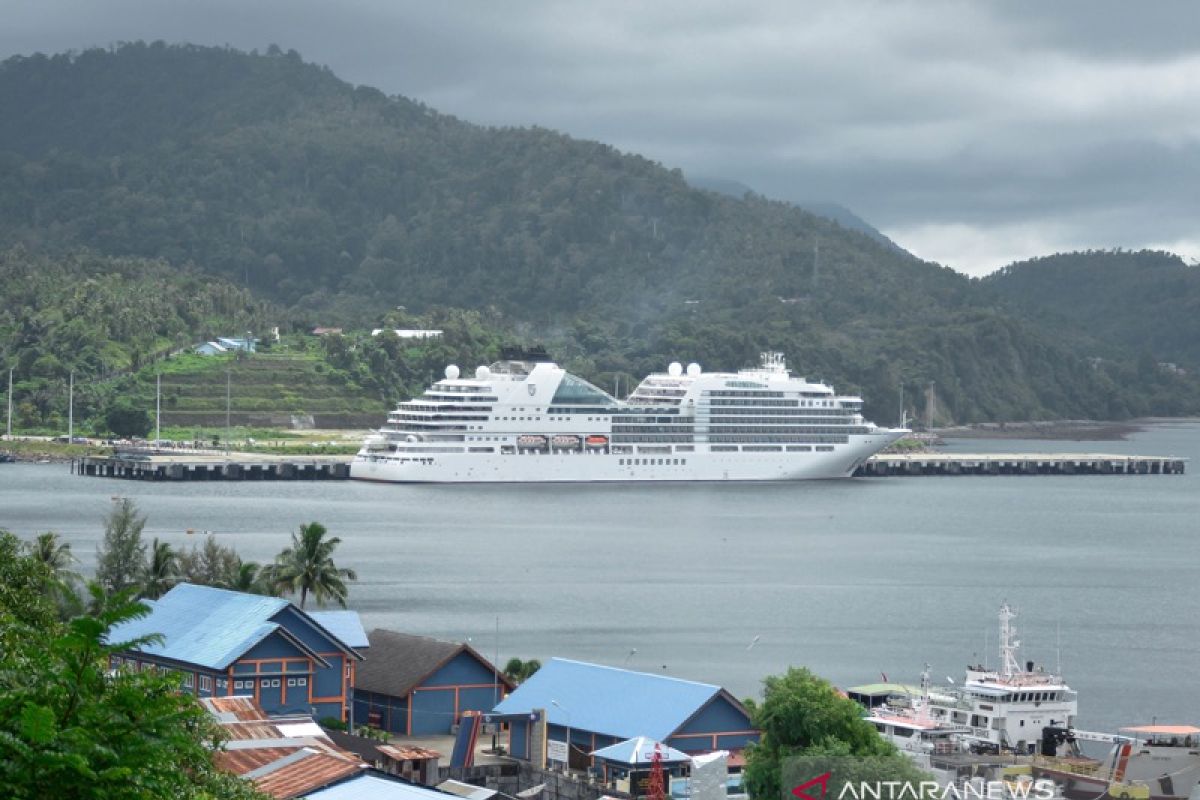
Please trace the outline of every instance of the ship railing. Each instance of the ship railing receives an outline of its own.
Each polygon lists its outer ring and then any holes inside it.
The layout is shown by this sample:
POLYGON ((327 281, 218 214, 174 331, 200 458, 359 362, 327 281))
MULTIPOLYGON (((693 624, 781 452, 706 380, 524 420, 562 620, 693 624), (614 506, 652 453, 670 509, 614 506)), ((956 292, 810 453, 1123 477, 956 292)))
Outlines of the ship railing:
POLYGON ((1090 759, 1065 758, 1040 755, 1034 755, 1033 764, 1039 767, 1081 775, 1096 777, 1107 771, 1107 765, 1090 759))

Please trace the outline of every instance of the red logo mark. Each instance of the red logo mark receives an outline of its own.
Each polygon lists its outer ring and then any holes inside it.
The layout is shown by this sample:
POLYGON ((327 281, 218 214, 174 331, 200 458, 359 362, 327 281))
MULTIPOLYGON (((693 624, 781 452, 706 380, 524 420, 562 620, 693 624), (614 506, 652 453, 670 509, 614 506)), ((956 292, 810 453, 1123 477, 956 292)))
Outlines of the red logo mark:
POLYGON ((828 783, 831 776, 831 772, 827 772, 800 785, 793 788, 790 792, 799 800, 824 800, 827 793, 828 783), (818 796, 809 795, 806 791, 817 785, 820 785, 820 792, 818 796))

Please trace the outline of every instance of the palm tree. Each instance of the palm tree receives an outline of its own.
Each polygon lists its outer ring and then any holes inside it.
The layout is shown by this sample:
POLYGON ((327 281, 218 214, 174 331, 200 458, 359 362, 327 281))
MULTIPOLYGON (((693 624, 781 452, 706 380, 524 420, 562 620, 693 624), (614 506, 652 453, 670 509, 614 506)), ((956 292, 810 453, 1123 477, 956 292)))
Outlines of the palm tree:
POLYGON ((55 532, 45 532, 37 536, 35 540, 27 545, 30 555, 37 561, 42 563, 49 568, 55 579, 67 585, 71 584, 79 579, 79 574, 69 568, 76 560, 71 550, 70 544, 62 541, 55 532))
POLYGON ((270 572, 270 578, 277 588, 289 593, 300 592, 300 608, 304 608, 310 591, 321 606, 328 598, 337 601, 342 607, 346 606, 347 589, 344 581, 358 579, 353 569, 336 567, 331 555, 341 540, 337 537, 326 538, 327 529, 317 521, 306 525, 300 525, 299 534, 292 534, 292 545, 279 554, 270 572))
POLYGON ((239 558, 236 562, 233 569, 224 582, 223 587, 235 591, 253 594, 271 594, 273 579, 273 565, 264 566, 252 561, 243 561, 239 558))
POLYGON ((168 542, 160 542, 156 537, 147 555, 147 559, 143 568, 141 596, 148 599, 158 599, 176 584, 179 577, 179 562, 178 555, 168 542))
POLYGON ((527 661, 523 661, 519 658, 513 657, 506 664, 503 670, 503 674, 514 684, 519 684, 524 682, 540 669, 541 665, 540 661, 536 659, 531 659, 527 661))

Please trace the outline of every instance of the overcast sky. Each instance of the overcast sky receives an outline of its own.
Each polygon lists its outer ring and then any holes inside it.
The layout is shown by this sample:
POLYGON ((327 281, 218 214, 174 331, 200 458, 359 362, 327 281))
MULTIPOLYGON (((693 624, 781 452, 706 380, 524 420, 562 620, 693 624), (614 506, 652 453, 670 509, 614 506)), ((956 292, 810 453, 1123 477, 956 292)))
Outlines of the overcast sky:
POLYGON ((735 2, 467 2, 388 0, 0 0, 0 56, 51 52, 139 39, 295 49, 350 81, 415 98, 471 122, 508 125, 538 125, 610 143, 693 174, 735 179, 770 197, 842 203, 918 255, 978 275, 1020 258, 1086 247, 1161 247, 1200 260, 1200 4, 1190 1, 1114 2, 735 2))

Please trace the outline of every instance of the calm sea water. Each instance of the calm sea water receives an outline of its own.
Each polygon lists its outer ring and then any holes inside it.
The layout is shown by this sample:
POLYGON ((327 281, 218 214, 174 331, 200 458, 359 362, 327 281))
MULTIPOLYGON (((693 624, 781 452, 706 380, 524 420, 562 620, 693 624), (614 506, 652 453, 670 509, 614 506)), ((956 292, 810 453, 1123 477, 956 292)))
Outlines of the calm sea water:
POLYGON ((879 679, 916 680, 925 661, 932 664, 935 678, 959 677, 968 661, 996 661, 996 610, 1005 599, 1018 608, 1023 657, 1061 669, 1080 694, 1081 726, 1102 730, 1137 722, 1200 722, 1200 423, 1164 423, 1119 442, 959 441, 951 450, 1130 452, 1191 457, 1185 476, 1128 476, 895 478, 791 484, 477 487, 315 483, 147 484, 71 476, 64 465, 0 465, 0 526, 24 536, 55 529, 71 543, 89 570, 113 495, 133 496, 149 517, 147 533, 181 545, 190 540, 185 530, 211 531, 251 560, 270 560, 302 522, 319 520, 343 540, 337 562, 358 570, 350 601, 368 625, 471 641, 488 655, 586 659, 725 685, 739 696, 757 695, 761 677, 803 664, 843 686, 879 679))

